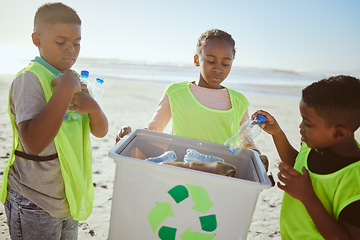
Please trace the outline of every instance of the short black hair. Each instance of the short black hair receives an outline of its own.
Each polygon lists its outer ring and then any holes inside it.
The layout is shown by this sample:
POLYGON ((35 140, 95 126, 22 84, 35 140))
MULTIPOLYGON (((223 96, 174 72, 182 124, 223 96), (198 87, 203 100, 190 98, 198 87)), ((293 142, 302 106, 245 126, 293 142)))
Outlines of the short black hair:
POLYGON ((43 5, 38 8, 34 18, 34 31, 36 31, 36 27, 43 24, 48 23, 52 24, 61 23, 72 23, 76 24, 81 25, 81 20, 75 10, 68 6, 64 4, 59 2, 54 2, 56 3, 47 3, 43 5))
POLYGON ((205 32, 200 36, 197 43, 196 52, 198 54, 200 54, 207 42, 207 41, 212 40, 224 40, 226 41, 232 46, 233 50, 233 58, 235 58, 235 52, 236 54, 235 46, 235 42, 231 35, 224 31, 217 29, 213 29, 205 32))
POLYGON ((315 82, 303 89, 302 94, 302 101, 315 110, 318 115, 323 118, 328 125, 337 125, 339 124, 347 127, 354 131, 360 126, 360 79, 351 76, 339 75, 315 82))

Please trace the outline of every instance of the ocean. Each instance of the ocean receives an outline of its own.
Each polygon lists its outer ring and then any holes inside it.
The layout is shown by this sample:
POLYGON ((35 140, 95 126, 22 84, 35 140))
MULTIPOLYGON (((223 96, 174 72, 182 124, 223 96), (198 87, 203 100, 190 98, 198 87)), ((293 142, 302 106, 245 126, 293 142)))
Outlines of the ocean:
MULTIPOLYGON (((152 64, 138 63, 114 59, 79 59, 73 68, 77 71, 86 70, 90 71, 90 78, 103 77, 106 85, 106 78, 121 80, 143 82, 141 81, 163 84, 169 84, 182 81, 196 81, 199 77, 199 69, 192 65, 158 64, 152 64)), ((272 95, 290 98, 300 98, 301 93, 301 89, 315 81, 320 80, 328 76, 320 74, 299 73, 297 72, 273 70, 267 69, 244 68, 233 66, 229 75, 222 84, 245 94, 248 93, 266 95, 272 95)))

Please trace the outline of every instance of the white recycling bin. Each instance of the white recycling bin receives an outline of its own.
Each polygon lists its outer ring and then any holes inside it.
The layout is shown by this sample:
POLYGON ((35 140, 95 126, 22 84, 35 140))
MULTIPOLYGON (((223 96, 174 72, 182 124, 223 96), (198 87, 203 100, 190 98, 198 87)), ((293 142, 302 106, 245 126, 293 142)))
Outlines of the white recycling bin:
POLYGON ((109 155, 116 164, 109 233, 109 240, 149 240, 153 239, 170 240, 205 240, 209 239, 228 240, 246 239, 258 196, 261 190, 271 187, 271 182, 257 153, 251 150, 245 149, 236 157, 223 145, 142 129, 136 129, 121 140, 110 150, 109 155), (163 165, 143 160, 149 157, 159 156, 166 151, 174 151, 177 156, 177 161, 182 161, 187 149, 194 149, 203 154, 217 156, 236 167, 236 177, 230 177, 199 171, 167 165, 163 165))

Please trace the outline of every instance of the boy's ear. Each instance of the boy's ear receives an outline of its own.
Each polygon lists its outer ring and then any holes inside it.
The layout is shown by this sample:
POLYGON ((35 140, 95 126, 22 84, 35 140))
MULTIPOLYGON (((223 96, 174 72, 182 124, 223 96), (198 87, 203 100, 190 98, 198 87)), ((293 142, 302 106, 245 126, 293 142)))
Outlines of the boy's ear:
POLYGON ((339 125, 335 127, 334 138, 338 138, 343 137, 346 135, 346 128, 340 125, 339 125))
POLYGON ((199 61, 199 57, 196 53, 194 56, 194 63, 196 67, 200 66, 199 61))
POLYGON ((34 45, 37 47, 41 46, 40 45, 40 39, 39 34, 38 34, 35 32, 33 32, 31 36, 32 36, 32 40, 34 45))

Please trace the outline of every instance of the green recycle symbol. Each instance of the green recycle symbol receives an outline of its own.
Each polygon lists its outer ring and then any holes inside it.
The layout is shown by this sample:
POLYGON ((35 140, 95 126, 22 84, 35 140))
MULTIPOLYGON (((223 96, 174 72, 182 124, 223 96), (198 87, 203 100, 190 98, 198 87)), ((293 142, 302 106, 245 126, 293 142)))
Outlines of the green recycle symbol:
MULTIPOLYGON (((201 213, 206 214, 214 204, 210 199, 208 194, 204 187, 189 184, 185 184, 188 188, 182 185, 178 185, 169 190, 168 192, 175 201, 178 204, 189 197, 189 190, 192 197, 193 202, 194 206, 193 209, 201 213)), ((154 234, 160 225, 170 216, 174 217, 171 205, 170 203, 157 202, 155 206, 148 215, 148 219, 154 233, 154 234)), ((185 232, 181 234, 180 238, 183 240, 210 240, 214 238, 216 234, 212 234, 200 232, 191 231, 191 226, 185 232)), ((202 230, 206 232, 213 232, 217 227, 216 215, 212 214, 213 215, 208 215, 199 217, 200 222, 202 230)), ((161 240, 175 240, 177 230, 178 229, 166 226, 162 226, 158 231, 158 235, 161 240)))

